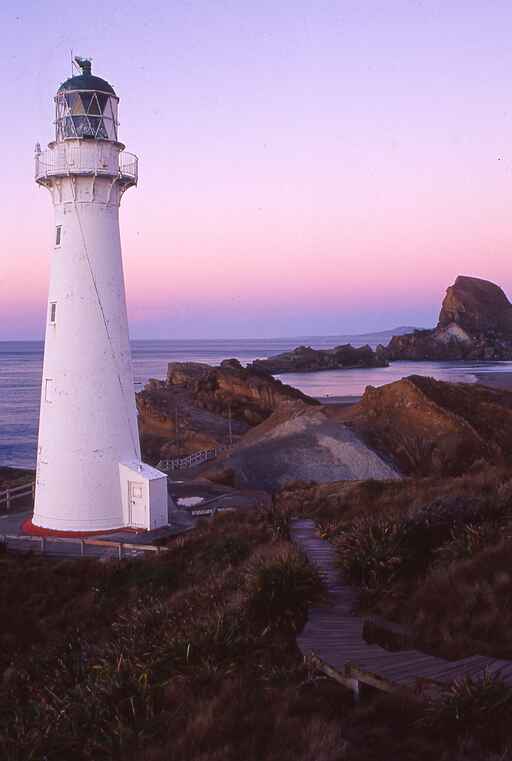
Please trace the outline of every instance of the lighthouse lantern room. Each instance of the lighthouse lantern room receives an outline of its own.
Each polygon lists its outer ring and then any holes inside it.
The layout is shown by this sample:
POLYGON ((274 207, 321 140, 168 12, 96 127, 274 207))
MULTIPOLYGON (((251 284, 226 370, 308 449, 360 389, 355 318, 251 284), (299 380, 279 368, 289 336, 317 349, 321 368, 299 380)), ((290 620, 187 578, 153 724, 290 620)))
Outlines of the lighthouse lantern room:
POLYGON ((56 95, 55 139, 44 152, 36 147, 36 182, 50 190, 55 214, 54 244, 51 257, 39 429, 35 505, 32 523, 43 530, 85 533, 132 527, 144 529, 158 528, 168 523, 167 475, 141 462, 141 458, 129 340, 119 226, 119 206, 125 190, 137 184, 138 161, 118 140, 118 99, 110 83, 92 74, 90 60, 75 58, 82 73, 63 82, 56 95))

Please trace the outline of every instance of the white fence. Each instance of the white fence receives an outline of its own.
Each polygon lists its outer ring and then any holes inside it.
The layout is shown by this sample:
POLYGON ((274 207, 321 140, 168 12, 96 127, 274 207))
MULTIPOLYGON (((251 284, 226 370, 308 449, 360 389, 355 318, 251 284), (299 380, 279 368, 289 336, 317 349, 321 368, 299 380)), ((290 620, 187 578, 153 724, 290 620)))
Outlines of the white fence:
POLYGON ((228 447, 220 447, 204 450, 202 450, 180 458, 161 460, 156 467, 161 470, 168 473, 175 471, 188 469, 214 459, 223 451, 228 447))
POLYGON ((20 498, 25 497, 30 495, 33 499, 35 494, 35 481, 8 489, 0 492, 0 508, 5 505, 5 508, 8 512, 11 508, 12 502, 20 498))

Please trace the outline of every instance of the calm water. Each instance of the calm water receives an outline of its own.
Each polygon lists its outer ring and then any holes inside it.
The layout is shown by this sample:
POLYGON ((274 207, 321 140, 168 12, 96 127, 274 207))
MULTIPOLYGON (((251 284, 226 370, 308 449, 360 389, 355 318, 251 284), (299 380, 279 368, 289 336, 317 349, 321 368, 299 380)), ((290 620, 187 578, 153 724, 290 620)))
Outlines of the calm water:
MULTIPOLYGON (((0 465, 35 467, 37 433, 43 354, 43 342, 0 342, 0 465)), ((387 343, 390 336, 382 333, 359 336, 347 336, 281 339, 165 341, 132 341, 135 387, 138 391, 150 377, 165 378, 168 361, 199 361, 218 365, 224 358, 236 357, 244 364, 291 349, 305 342, 319 349, 350 342, 354 345, 387 343)), ((444 380, 475 382, 475 372, 512 370, 512 363, 472 363, 396 362, 387 368, 324 371, 319 373, 305 373, 282 376, 283 380, 313 396, 361 395, 367 385, 379 386, 413 373, 432 376, 444 380)))

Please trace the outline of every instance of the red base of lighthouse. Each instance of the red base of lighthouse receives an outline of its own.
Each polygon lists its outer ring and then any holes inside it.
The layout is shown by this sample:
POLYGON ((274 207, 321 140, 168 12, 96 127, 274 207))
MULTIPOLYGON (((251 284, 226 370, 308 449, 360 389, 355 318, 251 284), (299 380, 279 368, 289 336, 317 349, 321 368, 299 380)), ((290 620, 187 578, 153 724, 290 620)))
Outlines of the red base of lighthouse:
POLYGON ((78 538, 82 538, 114 534, 119 532, 136 534, 145 533, 146 529, 137 529, 129 527, 121 527, 117 529, 90 531, 64 531, 45 528, 33 524, 32 519, 26 519, 21 526, 21 532, 28 535, 44 537, 78 538))

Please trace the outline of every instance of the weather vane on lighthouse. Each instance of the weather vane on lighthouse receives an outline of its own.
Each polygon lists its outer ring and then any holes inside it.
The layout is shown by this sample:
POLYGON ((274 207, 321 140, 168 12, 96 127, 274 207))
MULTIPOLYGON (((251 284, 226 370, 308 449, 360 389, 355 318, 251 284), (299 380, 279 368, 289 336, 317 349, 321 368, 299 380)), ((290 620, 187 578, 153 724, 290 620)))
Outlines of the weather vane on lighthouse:
POLYGON ((61 84, 55 97, 55 139, 44 152, 36 145, 36 182, 50 190, 55 212, 55 237, 51 259, 38 444, 36 489, 33 527, 54 531, 87 533, 130 526, 147 530, 168 524, 167 476, 142 462, 141 457, 130 350, 119 227, 119 205, 125 190, 137 184, 137 157, 126 152, 118 139, 118 98, 109 82, 92 74, 90 59, 74 58, 82 72, 61 84))

